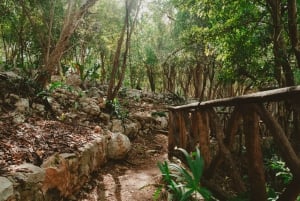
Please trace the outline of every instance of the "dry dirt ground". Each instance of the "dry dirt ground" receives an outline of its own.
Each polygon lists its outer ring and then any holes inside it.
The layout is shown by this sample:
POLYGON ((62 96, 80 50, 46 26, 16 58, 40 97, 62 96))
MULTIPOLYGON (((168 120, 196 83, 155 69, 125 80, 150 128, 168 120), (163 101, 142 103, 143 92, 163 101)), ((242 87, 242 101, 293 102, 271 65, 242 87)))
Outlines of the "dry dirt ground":
POLYGON ((102 168, 98 172, 94 174, 90 182, 85 185, 81 192, 76 196, 75 200, 84 201, 153 201, 153 196, 161 180, 160 172, 157 166, 158 161, 163 161, 167 159, 167 136, 158 133, 154 133, 143 136, 138 136, 132 143, 132 148, 126 160, 118 161, 110 161, 102 168))

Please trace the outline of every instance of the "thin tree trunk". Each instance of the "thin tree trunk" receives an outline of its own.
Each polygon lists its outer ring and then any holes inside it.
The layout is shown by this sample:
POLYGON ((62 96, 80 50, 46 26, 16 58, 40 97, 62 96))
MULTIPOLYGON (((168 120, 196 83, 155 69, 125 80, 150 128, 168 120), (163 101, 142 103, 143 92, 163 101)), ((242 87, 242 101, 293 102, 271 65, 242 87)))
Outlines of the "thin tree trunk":
POLYGON ((55 10, 53 1, 51 1, 50 15, 49 28, 48 33, 47 44, 47 48, 45 58, 45 62, 46 64, 49 60, 50 53, 51 49, 51 45, 52 31, 54 16, 54 12, 55 10))
POLYGON ((297 22, 297 5, 296 0, 288 0, 288 19, 289 35, 292 47, 293 50, 298 64, 298 68, 300 69, 300 47, 298 35, 297 22))
MULTIPOLYGON (((114 96, 116 96, 123 83, 124 77, 125 77, 125 73, 127 66, 127 59, 129 51, 131 37, 136 24, 139 12, 140 10, 141 2, 140 0, 136 10, 134 19, 131 26, 129 24, 129 18, 130 12, 132 8, 132 5, 129 4, 127 9, 128 17, 128 18, 126 22, 127 30, 127 35, 126 40, 125 49, 123 57, 123 63, 122 63, 120 79, 119 79, 116 87, 114 90, 114 96)), ((131 3, 133 2, 132 0, 131 3)))
POLYGON ((113 65, 111 73, 109 85, 108 90, 108 95, 107 97, 108 101, 112 101, 115 97, 114 92, 115 86, 115 82, 117 74, 119 68, 121 51, 123 42, 125 37, 126 28, 128 24, 129 15, 128 11, 127 0, 126 2, 126 13, 123 28, 122 28, 120 36, 117 43, 117 46, 113 61, 113 65))
POLYGON ((128 51, 130 44, 131 35, 132 35, 137 18, 140 8, 141 2, 139 2, 133 22, 133 23, 130 28, 129 23, 129 18, 132 7, 133 0, 129 4, 128 0, 125 1, 126 7, 126 11, 123 28, 122 29, 119 40, 118 41, 116 50, 113 61, 113 68, 110 76, 110 80, 108 89, 108 93, 107 100, 111 101, 116 97, 119 90, 120 89, 123 82, 127 65, 127 61, 128 51), (125 36, 125 32, 126 34, 126 38, 125 49, 123 55, 123 59, 122 63, 120 76, 117 85, 115 85, 116 80, 116 76, 119 68, 120 62, 120 58, 122 46, 125 36))
POLYGON ((101 84, 104 84, 106 81, 106 76, 105 61, 105 54, 103 50, 100 54, 101 64, 101 84))
POLYGON ((280 86, 292 86, 296 83, 294 83, 293 73, 289 62, 287 53, 286 46, 283 34, 284 29, 283 27, 282 18, 283 12, 282 14, 281 3, 283 3, 279 0, 266 0, 268 5, 269 5, 272 17, 274 33, 273 36, 273 49, 275 60, 275 76, 280 86), (282 82, 281 75, 281 69, 282 70, 284 75, 284 79, 282 82))
POLYGON ((155 92, 155 75, 152 68, 153 68, 153 66, 147 65, 146 66, 147 71, 147 75, 149 82, 151 91, 154 92, 155 92))

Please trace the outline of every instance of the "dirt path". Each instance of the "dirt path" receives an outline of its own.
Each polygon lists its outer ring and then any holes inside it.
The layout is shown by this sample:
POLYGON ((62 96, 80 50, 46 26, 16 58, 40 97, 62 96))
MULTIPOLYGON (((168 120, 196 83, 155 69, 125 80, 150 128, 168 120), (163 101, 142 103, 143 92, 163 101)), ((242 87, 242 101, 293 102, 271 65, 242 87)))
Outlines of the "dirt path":
POLYGON ((77 197, 76 200, 83 201, 153 201, 153 194, 156 190, 156 186, 160 181, 160 172, 157 166, 157 162, 166 160, 167 156, 167 136, 160 134, 149 134, 147 135, 138 137, 132 141, 132 148, 126 160, 120 161, 109 161, 99 172, 95 174, 93 178, 83 189, 77 197))

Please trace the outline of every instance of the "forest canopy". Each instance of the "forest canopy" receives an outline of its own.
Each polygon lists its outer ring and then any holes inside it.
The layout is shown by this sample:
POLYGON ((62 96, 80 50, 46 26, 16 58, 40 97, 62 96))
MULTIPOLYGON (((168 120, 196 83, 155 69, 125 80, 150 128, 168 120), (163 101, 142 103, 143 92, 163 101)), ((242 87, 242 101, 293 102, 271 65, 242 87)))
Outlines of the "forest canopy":
POLYGON ((121 87, 126 87, 150 90, 154 92, 169 92, 202 100, 242 94, 252 90, 258 90, 296 85, 300 83, 300 53, 299 32, 300 16, 297 12, 300 6, 296 0, 233 0, 229 3, 225 1, 189 0, 58 0, 42 1, 40 0, 0 1, 0 71, 14 71, 28 79, 36 82, 42 88, 51 82, 51 76, 56 75, 63 77, 73 74, 77 74, 83 83, 87 81, 97 82, 108 85, 108 99, 112 100, 116 95, 121 87))

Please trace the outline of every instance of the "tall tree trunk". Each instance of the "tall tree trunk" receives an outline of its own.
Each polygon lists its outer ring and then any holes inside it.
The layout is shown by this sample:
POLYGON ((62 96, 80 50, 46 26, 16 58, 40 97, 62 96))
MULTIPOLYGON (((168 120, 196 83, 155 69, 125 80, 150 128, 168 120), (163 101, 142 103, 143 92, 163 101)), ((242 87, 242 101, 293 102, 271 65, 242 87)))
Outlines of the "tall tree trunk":
POLYGON ((300 70, 300 46, 298 34, 297 23, 297 5, 296 0, 288 0, 288 19, 289 35, 292 47, 293 50, 297 61, 298 67, 300 70))
POLYGON ((37 83, 38 83, 43 87, 45 87, 50 80, 55 71, 56 70, 62 56, 67 48, 68 42, 75 30, 77 28, 81 18, 83 17, 89 8, 95 4, 97 0, 88 0, 76 11, 74 11, 75 6, 75 2, 73 0, 69 0, 68 3, 68 7, 67 12, 65 16, 64 22, 60 36, 53 50, 47 55, 45 59, 44 64, 36 79, 37 83))
POLYGON ((202 97, 201 96, 203 88, 203 65, 198 62, 197 63, 194 69, 193 70, 193 77, 194 93, 194 97, 199 99, 199 101, 202 101, 202 97))
POLYGON ((155 92, 155 87, 156 89, 155 84, 155 76, 154 69, 153 71, 154 66, 146 65, 147 72, 147 76, 149 81, 151 91, 154 92, 155 92))
POLYGON ((283 35, 283 31, 284 31, 283 27, 282 18, 283 12, 282 14, 281 1, 279 0, 266 0, 266 1, 269 6, 272 17, 274 33, 273 34, 273 49, 275 60, 275 66, 274 73, 275 71, 275 76, 280 86, 292 86, 295 84, 294 81, 293 74, 288 58, 285 41, 283 35), (281 69, 283 72, 284 76, 284 80, 280 79, 282 78, 281 73, 281 69))
POLYGON ((100 79, 101 84, 104 84, 106 80, 106 75, 105 60, 105 53, 103 50, 100 54, 101 66, 101 81, 100 79))
POLYGON ((130 27, 129 21, 130 13, 133 6, 133 1, 126 0, 125 2, 126 6, 126 12, 124 21, 124 25, 121 32, 120 37, 118 41, 116 50, 113 61, 113 67, 112 71, 110 75, 110 80, 108 89, 108 93, 107 100, 111 101, 116 97, 118 92, 122 85, 125 75, 125 73, 127 65, 127 59, 131 36, 133 32, 137 19, 141 4, 140 0, 139 3, 136 9, 136 11, 134 19, 132 24, 130 27), (116 85, 116 78, 119 68, 121 51, 125 36, 125 32, 126 34, 126 39, 124 51, 123 55, 123 59, 121 69, 120 76, 116 85))
POLYGON ((171 92, 175 93, 176 91, 175 84, 176 86, 176 73, 175 66, 176 68, 175 64, 171 64, 170 66, 169 64, 169 68, 168 83, 168 88, 170 91, 171 92))

